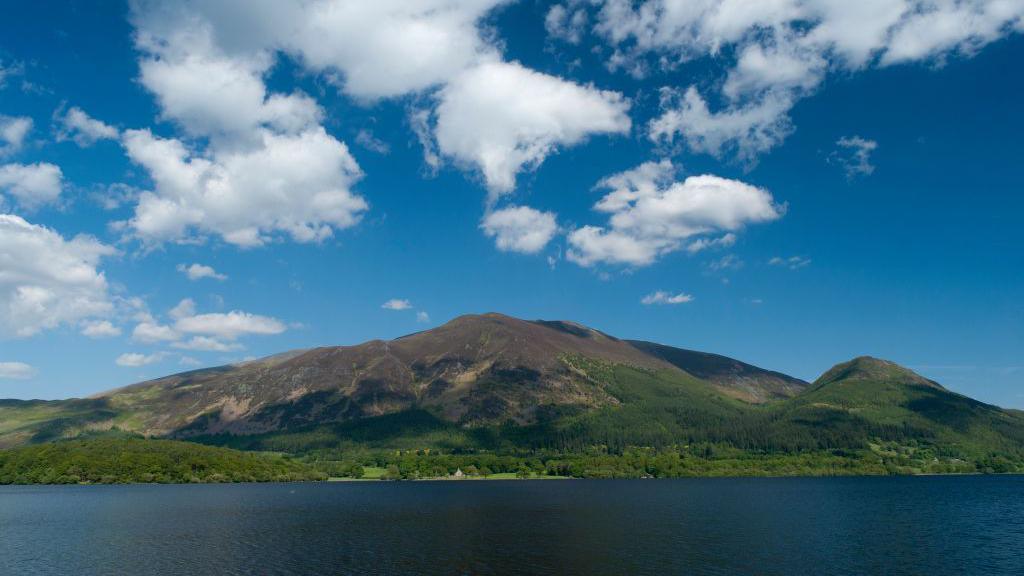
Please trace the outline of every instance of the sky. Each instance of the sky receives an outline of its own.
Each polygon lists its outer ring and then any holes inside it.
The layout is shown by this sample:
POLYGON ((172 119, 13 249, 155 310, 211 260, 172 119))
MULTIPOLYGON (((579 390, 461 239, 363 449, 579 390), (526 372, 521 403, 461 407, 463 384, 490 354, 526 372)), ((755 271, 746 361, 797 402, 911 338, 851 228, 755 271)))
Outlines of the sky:
POLYGON ((615 335, 714 352, 811 380, 838 362, 863 354, 892 359, 963 393, 1002 406, 1024 408, 1024 109, 1024 0, 776 0, 751 4, 735 0, 572 0, 565 2, 478 0, 263 0, 95 2, 44 1, 11 3, 0 20, 0 397, 49 399, 84 396, 145 379, 312 346, 347 345, 429 329, 463 314, 495 311, 527 319, 570 319, 615 335))

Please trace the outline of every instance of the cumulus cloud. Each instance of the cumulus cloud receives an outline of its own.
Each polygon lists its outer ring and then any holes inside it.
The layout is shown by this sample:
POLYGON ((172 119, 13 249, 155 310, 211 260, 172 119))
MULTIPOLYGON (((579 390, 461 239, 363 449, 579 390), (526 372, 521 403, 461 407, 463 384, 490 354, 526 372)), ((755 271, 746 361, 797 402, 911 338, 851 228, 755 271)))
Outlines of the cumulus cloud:
POLYGON ((621 94, 578 84, 528 69, 517 63, 492 61, 467 70, 449 83, 440 93, 435 134, 440 152, 456 161, 479 169, 493 199, 514 189, 517 173, 535 167, 560 146, 571 146, 594 134, 621 134, 629 131, 631 124, 628 114, 629 103, 621 94))
POLYGON ((866 176, 872 174, 875 168, 871 161, 871 156, 878 146, 877 142, 857 136, 839 138, 836 143, 837 148, 829 157, 829 162, 840 166, 844 171, 848 179, 853 179, 859 176, 866 176))
POLYGON ((163 343, 178 349, 196 351, 217 351, 222 352, 240 350, 245 346, 235 341, 245 336, 281 334, 288 327, 278 319, 237 310, 226 313, 212 313, 198 314, 193 299, 187 298, 182 300, 167 313, 168 322, 162 323, 146 311, 138 315, 139 322, 133 331, 132 337, 135 341, 152 344, 163 343))
MULTIPOLYGON (((268 127, 281 132, 301 131, 319 122, 323 111, 310 97, 299 92, 291 94, 270 94, 263 79, 275 61, 269 46, 253 45, 244 50, 227 51, 218 41, 218 35, 230 34, 239 24, 226 22, 219 27, 204 16, 201 3, 142 2, 133 3, 133 21, 136 27, 136 46, 143 53, 139 63, 141 83, 154 94, 165 118, 176 122, 192 136, 210 136, 218 146, 240 145, 255 139, 260 129, 268 127)), ((232 2, 221 4, 220 12, 231 11, 232 2)), ((244 6, 236 4, 234 10, 243 10, 244 6)), ((254 40, 260 40, 257 27, 254 40)))
POLYGON ((0 189, 16 199, 21 206, 29 210, 33 210, 43 205, 53 203, 57 201, 63 189, 63 173, 59 167, 50 163, 12 164, 0 165, 0 189))
POLYGON ((170 326, 160 324, 152 320, 141 322, 135 326, 132 335, 132 339, 139 342, 148 343, 168 342, 178 340, 181 336, 175 329, 170 326))
MULTIPOLYGON (((662 140, 678 134, 693 151, 717 155, 731 154, 748 163, 780 143, 793 131, 788 112, 798 100, 816 91, 829 72, 847 73, 871 67, 923 61, 940 63, 951 54, 970 56, 986 44, 1024 29, 1024 3, 1002 0, 869 0, 858 2, 837 2, 830 0, 776 0, 752 3, 740 0, 683 2, 675 0, 596 0, 594 31, 609 44, 609 68, 643 71, 652 60, 659 69, 671 69, 683 62, 704 57, 726 59, 727 71, 721 86, 723 102, 719 110, 711 111, 705 98, 692 87, 664 103, 663 114, 649 125, 652 138, 662 140)), ((586 3, 570 2, 569 6, 580 7, 586 3)))
POLYGON ((147 355, 140 353, 124 353, 120 355, 115 359, 115 363, 119 366, 126 367, 139 367, 144 366, 158 362, 162 360, 166 357, 166 353, 162 352, 159 352, 147 355))
POLYGON ((119 138, 119 131, 115 128, 91 117, 78 107, 72 107, 63 115, 59 119, 59 124, 56 137, 58 141, 72 140, 81 147, 88 147, 101 140, 115 140, 119 138))
POLYGON ((277 52, 291 48, 289 40, 302 35, 302 27, 319 23, 313 13, 330 8, 327 2, 166 2, 158 0, 141 0, 131 5, 136 47, 140 52, 140 82, 155 95, 163 117, 178 124, 187 134, 209 142, 205 149, 191 150, 180 140, 156 137, 147 130, 126 130, 122 140, 129 158, 148 172, 154 189, 140 193, 134 215, 127 224, 131 234, 145 242, 190 241, 213 235, 240 247, 258 246, 283 235, 297 242, 317 242, 357 223, 368 207, 366 201, 350 189, 363 174, 345 144, 327 133, 320 123, 324 114, 317 102, 303 92, 277 93, 269 90, 264 79, 277 60, 277 52))
POLYGON ((158 138, 147 130, 125 131, 124 142, 129 157, 148 171, 155 185, 154 190, 142 193, 129 225, 135 235, 147 242, 188 239, 195 234, 216 234, 228 243, 244 247, 260 246, 278 234, 286 234, 296 242, 316 242, 331 237, 335 229, 344 229, 357 224, 368 203, 349 189, 363 174, 345 146, 319 127, 295 134, 262 133, 262 146, 250 151, 224 153, 212 159, 192 154, 180 140, 158 138))
POLYGON ((81 333, 86 336, 94 339, 114 337, 121 335, 121 329, 107 320, 93 320, 85 323, 82 328, 81 333))
POLYGON ((407 310, 412 308, 412 305, 410 301, 406 299, 396 299, 391 299, 382 304, 381 308, 388 310, 400 311, 401 310, 407 310))
POLYGON ((31 365, 21 362, 8 361, 0 362, 0 379, 10 379, 23 380, 33 378, 37 372, 31 365))
POLYGON ((251 335, 275 335, 284 332, 287 328, 285 324, 277 319, 236 310, 226 313, 214 313, 200 314, 179 318, 175 323, 175 329, 182 333, 189 334, 194 334, 232 341, 242 336, 251 335))
POLYGON ((493 238, 499 250, 530 254, 537 253, 545 247, 558 230, 555 214, 551 212, 544 212, 525 206, 511 206, 487 213, 480 225, 486 236, 493 238))
POLYGON ((420 91, 443 83, 480 59, 493 53, 494 49, 481 38, 477 28, 477 21, 505 0, 424 0, 417 2, 398 0, 367 2, 360 0, 328 0, 312 3, 298 16, 299 22, 283 39, 284 48, 298 54, 306 65, 318 71, 337 72, 337 79, 347 93, 358 98, 392 97, 420 91))
POLYGON ((211 278, 216 280, 223 281, 228 278, 226 275, 219 273, 213 268, 209 266, 196 263, 189 265, 179 264, 176 269, 187 276, 189 280, 196 281, 205 278, 211 278))
POLYGON ((420 311, 416 313, 416 318, 417 322, 424 323, 430 323, 430 317, 428 313, 424 311, 420 311))
POLYGON ((664 291, 659 290, 645 296, 641 299, 641 303, 645 305, 675 305, 690 302, 694 300, 693 296, 689 294, 681 292, 674 294, 664 291))
POLYGON ((103 244, 91 237, 80 235, 68 240, 49 228, 33 224, 16 215, 0 214, 0 294, 0 336, 28 337, 47 329, 107 315, 113 310, 105 276, 98 268, 101 260, 116 253, 115 249, 103 244))
POLYGON ((33 126, 33 120, 28 117, 13 117, 0 115, 0 157, 14 153, 21 149, 28 134, 31 130, 33 126))
MULTIPOLYGON (((571 232, 568 237, 570 248, 567 254, 568 259, 584 266, 602 263, 642 266, 651 264, 660 256, 681 249, 687 239, 717 233, 734 233, 749 224, 768 222, 781 218, 785 208, 777 204, 766 190, 743 182, 711 175, 691 176, 680 182, 675 180, 675 169, 670 161, 664 160, 658 163, 650 162, 602 180, 597 187, 610 190, 595 206, 596 210, 610 215, 608 227, 584 226, 571 232)), ((733 238, 719 242, 735 242, 733 238)))

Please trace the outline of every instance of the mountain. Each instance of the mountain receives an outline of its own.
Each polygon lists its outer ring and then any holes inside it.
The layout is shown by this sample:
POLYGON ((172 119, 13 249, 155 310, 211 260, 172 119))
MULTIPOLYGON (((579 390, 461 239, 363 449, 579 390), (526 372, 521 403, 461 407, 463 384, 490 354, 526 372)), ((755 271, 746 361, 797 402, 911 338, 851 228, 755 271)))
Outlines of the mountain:
POLYGON ((756 402, 795 395, 808 383, 722 357, 645 343, 622 340, 576 323, 559 321, 525 321, 498 314, 461 316, 441 327, 388 341, 375 340, 358 345, 301 350, 246 363, 184 373, 107 392, 93 397, 123 416, 113 419, 118 425, 150 435, 249 434, 294 428, 316 423, 348 421, 416 409, 425 410, 443 420, 465 426, 499 424, 510 420, 523 426, 537 422, 539 410, 587 410, 621 403, 611 391, 580 368, 574 359, 588 359, 645 370, 701 379, 724 394, 756 402))
POLYGON ((0 401, 0 448, 117 430, 155 437, 185 439, 246 449, 305 454, 348 453, 354 450, 427 449, 462 453, 623 454, 635 448, 688 451, 696 455, 727 454, 740 459, 785 457, 799 462, 792 473, 816 473, 842 466, 859 471, 964 471, 1024 469, 1024 416, 959 395, 892 362, 862 356, 833 367, 812 384, 719 355, 634 340, 622 340, 580 324, 563 321, 525 321, 498 314, 462 316, 438 328, 387 341, 375 340, 358 345, 298 350, 248 362, 178 374, 117 389, 88 398, 59 401, 0 401))

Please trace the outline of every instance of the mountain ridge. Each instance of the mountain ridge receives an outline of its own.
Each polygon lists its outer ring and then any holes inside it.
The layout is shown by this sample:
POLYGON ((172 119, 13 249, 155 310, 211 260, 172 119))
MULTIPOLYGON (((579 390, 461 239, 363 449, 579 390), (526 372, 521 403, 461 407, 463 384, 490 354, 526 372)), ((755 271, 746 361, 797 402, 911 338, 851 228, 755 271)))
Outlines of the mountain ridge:
POLYGON ((111 390, 86 399, 0 404, 0 448, 119 431, 160 438, 177 438, 255 450, 304 454, 371 449, 543 454, 624 453, 635 448, 679 451, 703 457, 717 450, 761 459, 783 454, 800 462, 841 462, 872 473, 888 470, 953 471, 1024 469, 1024 413, 991 406, 955 393, 893 362, 863 356, 835 365, 812 383, 726 357, 638 340, 624 340, 572 321, 524 320, 494 313, 459 317, 439 327, 388 340, 294 350, 251 361, 175 374, 111 390))

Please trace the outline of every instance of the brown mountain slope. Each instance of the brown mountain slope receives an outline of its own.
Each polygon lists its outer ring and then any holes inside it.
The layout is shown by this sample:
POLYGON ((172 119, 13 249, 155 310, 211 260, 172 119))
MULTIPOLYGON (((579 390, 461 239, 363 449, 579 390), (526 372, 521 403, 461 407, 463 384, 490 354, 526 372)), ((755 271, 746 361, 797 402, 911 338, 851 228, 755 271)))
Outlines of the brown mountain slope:
MULTIPOLYGON (((357 346, 327 347, 293 352, 236 365, 184 373, 119 389, 100 395, 115 410, 124 415, 122 426, 152 434, 251 433, 393 413, 412 408, 423 408, 447 420, 468 425, 513 420, 520 423, 535 422, 538 408, 556 406, 587 409, 619 401, 565 359, 580 357, 650 370, 676 372, 692 368, 682 360, 698 353, 621 340, 572 322, 525 321, 498 314, 461 316, 443 326, 390 341, 375 340, 357 346)), ((717 356, 711 367, 693 362, 692 374, 734 397, 755 401, 789 395, 806 383, 717 356)))
POLYGON ((708 381, 723 393, 748 402, 757 403, 793 397, 808 387, 808 383, 778 372, 768 371, 737 360, 716 354, 681 349, 645 341, 629 341, 632 345, 645 352, 666 361, 696 377, 708 381))

